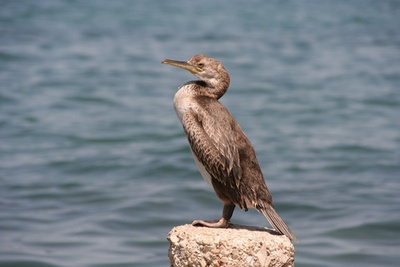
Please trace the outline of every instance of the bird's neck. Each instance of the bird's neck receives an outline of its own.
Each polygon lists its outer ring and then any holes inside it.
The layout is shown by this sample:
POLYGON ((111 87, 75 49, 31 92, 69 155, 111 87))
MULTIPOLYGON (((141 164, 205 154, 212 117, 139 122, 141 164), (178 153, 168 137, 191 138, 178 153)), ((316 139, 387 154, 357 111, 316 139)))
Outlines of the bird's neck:
POLYGON ((192 81, 185 84, 180 88, 186 91, 187 90, 193 97, 202 96, 217 99, 221 98, 225 93, 227 91, 227 87, 213 87, 201 80, 195 80, 197 81, 192 81))
POLYGON ((197 93, 204 96, 208 96, 212 98, 217 99, 221 98, 226 92, 229 86, 230 80, 229 76, 226 72, 226 75, 222 75, 225 77, 214 77, 206 80, 202 80, 194 81, 197 93))

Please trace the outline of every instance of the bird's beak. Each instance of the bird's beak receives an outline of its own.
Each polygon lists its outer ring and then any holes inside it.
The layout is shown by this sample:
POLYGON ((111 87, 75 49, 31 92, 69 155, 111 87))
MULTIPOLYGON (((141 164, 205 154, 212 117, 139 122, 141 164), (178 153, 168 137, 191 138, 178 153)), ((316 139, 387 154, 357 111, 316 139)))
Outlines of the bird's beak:
POLYGON ((179 61, 167 59, 166 59, 161 62, 161 63, 170 65, 181 68, 187 70, 193 74, 195 74, 199 72, 199 70, 194 66, 188 63, 183 61, 179 61))

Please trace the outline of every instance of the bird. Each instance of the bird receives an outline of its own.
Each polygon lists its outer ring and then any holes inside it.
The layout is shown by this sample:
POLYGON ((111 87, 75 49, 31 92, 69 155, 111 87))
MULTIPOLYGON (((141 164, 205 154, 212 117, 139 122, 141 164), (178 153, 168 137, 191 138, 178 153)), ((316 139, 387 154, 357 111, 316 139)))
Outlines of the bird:
POLYGON ((161 63, 187 70, 199 79, 187 82, 178 88, 173 101, 175 111, 182 125, 190 146, 191 151, 197 167, 202 176, 213 189, 218 197, 223 203, 223 209, 221 219, 213 221, 197 220, 192 221, 192 226, 201 226, 215 228, 227 228, 232 224, 230 220, 236 206, 246 211, 250 208, 254 208, 264 215, 274 229, 281 234, 286 236, 292 241, 298 240, 287 225, 274 209, 272 198, 263 176, 254 148, 234 117, 219 100, 226 92, 230 83, 230 77, 222 62, 202 54, 196 54, 187 61, 165 59, 161 63))

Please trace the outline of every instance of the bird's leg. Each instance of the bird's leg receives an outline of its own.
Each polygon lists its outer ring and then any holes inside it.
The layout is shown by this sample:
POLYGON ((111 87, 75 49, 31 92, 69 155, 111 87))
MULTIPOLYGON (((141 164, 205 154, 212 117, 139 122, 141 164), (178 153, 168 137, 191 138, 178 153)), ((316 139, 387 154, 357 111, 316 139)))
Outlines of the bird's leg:
POLYGON ((223 210, 222 217, 219 221, 213 222, 206 221, 202 220, 196 220, 192 222, 192 225, 195 226, 203 226, 213 228, 226 228, 229 226, 230 220, 233 214, 234 208, 235 210, 235 205, 232 203, 228 203, 230 204, 224 204, 223 210))

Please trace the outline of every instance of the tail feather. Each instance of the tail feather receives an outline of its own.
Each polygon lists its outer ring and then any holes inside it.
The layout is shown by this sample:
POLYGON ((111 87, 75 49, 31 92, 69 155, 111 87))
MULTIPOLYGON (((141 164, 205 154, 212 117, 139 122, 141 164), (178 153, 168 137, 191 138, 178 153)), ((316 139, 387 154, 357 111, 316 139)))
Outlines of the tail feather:
POLYGON ((278 214, 272 206, 268 205, 269 206, 259 207, 258 209, 266 218, 271 225, 275 230, 288 237, 290 240, 298 242, 297 238, 295 236, 290 229, 283 220, 278 214))

